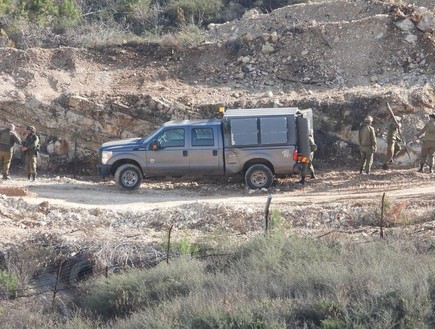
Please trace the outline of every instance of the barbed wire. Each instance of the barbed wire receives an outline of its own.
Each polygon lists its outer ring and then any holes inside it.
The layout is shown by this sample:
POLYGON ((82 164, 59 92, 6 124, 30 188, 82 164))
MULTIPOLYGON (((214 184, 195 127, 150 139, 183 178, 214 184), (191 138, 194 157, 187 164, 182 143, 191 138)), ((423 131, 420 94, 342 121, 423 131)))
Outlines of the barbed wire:
MULTIPOLYGON (((85 280, 96 280, 103 276, 107 278, 112 274, 120 274, 133 269, 149 269, 153 268, 162 262, 168 262, 167 257, 145 262, 139 260, 139 261, 123 265, 115 264, 117 265, 106 266, 100 270, 95 270, 95 266, 90 265, 81 267, 81 273, 89 274, 90 275, 83 278, 74 278, 74 280, 69 280, 66 278, 62 278, 61 272, 63 268, 62 264, 69 261, 77 261, 73 258, 65 258, 59 263, 61 264, 58 268, 51 266, 50 272, 44 272, 49 274, 54 272, 58 273, 51 283, 40 284, 25 288, 8 289, 1 291, 0 289, 0 299, 5 300, 21 298, 27 298, 50 293, 56 294, 57 292, 68 291, 78 287, 79 282, 85 280)), ((212 254, 193 256, 195 259, 203 260, 215 257, 225 257, 232 254, 226 253, 218 253, 216 254, 212 254)), ((178 258, 182 256, 181 253, 177 255, 170 255, 169 260, 178 258)))
MULTIPOLYGON (((65 257, 65 255, 58 255, 58 266, 51 264, 45 266, 45 270, 42 274, 52 275, 51 283, 33 285, 27 288, 7 289, 0 290, 0 299, 4 300, 8 299, 27 298, 45 294, 50 292, 53 293, 53 302, 58 292, 67 291, 76 288, 81 281, 85 280, 96 280, 102 276, 109 277, 109 275, 121 273, 133 269, 149 269, 154 267, 163 261, 169 263, 170 260, 178 258, 187 253, 175 252, 172 251, 171 240, 171 236, 173 225, 168 228, 168 237, 166 253, 160 252, 153 248, 152 257, 145 258, 145 255, 151 255, 150 251, 143 255, 134 255, 139 258, 134 259, 129 254, 123 254, 122 263, 114 255, 117 250, 123 247, 135 245, 133 250, 140 250, 138 246, 131 243, 119 243, 110 250, 107 261, 113 262, 115 259, 115 264, 107 265, 103 265, 104 261, 102 258, 104 254, 102 249, 92 255, 92 251, 87 248, 81 248, 75 246, 78 251, 73 257, 65 257)), ((257 234, 252 234, 250 238, 256 237, 260 234, 269 235, 272 229, 269 219, 269 210, 270 202, 272 197, 268 196, 265 212, 265 218, 264 231, 258 230, 257 234)), ((206 260, 215 257, 227 257, 235 254, 216 251, 216 253, 190 253, 191 256, 199 260, 206 260)), ((320 239, 334 233, 347 233, 349 232, 333 229, 315 238, 320 239)), ((240 237, 240 233, 232 233, 225 232, 225 236, 226 240, 232 237, 240 237)), ((384 222, 381 220, 379 227, 381 231, 380 238, 383 239, 383 232, 384 222)), ((185 239, 184 232, 179 239, 185 239)), ((365 231, 364 228, 356 231, 361 232, 365 231)), ((38 276, 33 280, 38 282, 38 276)), ((385 200, 382 199, 382 206, 385 200)))

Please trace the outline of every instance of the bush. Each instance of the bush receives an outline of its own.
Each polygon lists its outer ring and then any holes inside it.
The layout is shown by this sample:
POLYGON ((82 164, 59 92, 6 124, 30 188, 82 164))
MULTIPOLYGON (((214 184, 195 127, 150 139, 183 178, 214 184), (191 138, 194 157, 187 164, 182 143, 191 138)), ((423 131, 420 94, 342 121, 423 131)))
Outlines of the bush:
MULTIPOLYGON (((0 307, 0 319, 2 327, 18 329, 31 327, 51 329, 58 328, 144 329, 185 328, 205 329, 216 328, 366 328, 430 328, 435 319, 432 311, 435 306, 435 267, 431 246, 417 240, 391 238, 364 244, 326 244, 310 238, 287 237, 282 233, 264 237, 259 237, 233 249, 231 254, 218 258, 201 261, 184 256, 168 264, 162 263, 149 270, 130 270, 125 273, 89 281, 82 285, 75 302, 81 314, 89 314, 93 317, 55 310, 50 299, 41 298, 42 305, 37 303, 4 313, 0 307), (25 318, 19 316, 19 310, 25 310, 25 318)), ((3 271, 0 277, 0 286, 6 287, 15 282, 14 277, 3 271)), ((34 256, 46 254, 41 250, 30 254, 34 256)), ((183 242, 187 250, 191 248, 189 243, 183 242)))
POLYGON ((212 22, 217 21, 219 17, 223 6, 221 0, 169 0, 168 4, 164 8, 164 14, 172 24, 176 25, 197 24, 195 25, 205 26, 212 22))
POLYGON ((246 10, 260 6, 264 10, 272 10, 280 6, 306 1, 288 0, 273 1, 265 0, 260 1, 242 0, 167 0, 163 1, 147 0, 104 0, 100 1, 84 0, 79 1, 71 0, 20 0, 14 1, 6 0, 0 1, 0 14, 2 18, 3 28, 12 42, 8 43, 3 39, 3 44, 23 49, 34 47, 82 46, 89 47, 98 47, 110 45, 117 45, 128 42, 137 42, 137 38, 155 39, 167 34, 179 39, 176 44, 180 46, 194 45, 204 41, 204 34, 202 29, 210 23, 220 23, 241 17, 246 10))
POLYGON ((16 274, 14 273, 10 273, 6 271, 0 271, 0 296, 7 297, 12 298, 10 297, 15 297, 17 288, 18 288, 18 278, 16 274))
POLYGON ((9 0, 0 0, 0 15, 3 15, 9 13, 11 9, 11 1, 9 0))
POLYGON ((98 280, 89 290, 82 292, 88 296, 83 298, 83 307, 106 318, 129 314, 140 309, 145 306, 151 306, 160 303, 167 302, 180 296, 186 296, 201 287, 204 279, 204 264, 189 258, 181 258, 169 266, 162 263, 150 270, 131 270, 122 275, 116 275, 109 278, 109 280, 105 279, 98 280))
POLYGON ((60 21, 77 21, 81 13, 80 9, 73 0, 64 0, 56 3, 52 0, 19 0, 14 15, 27 19, 31 22, 36 23, 39 25, 50 25, 53 21, 56 25, 60 21))
POLYGON ((429 328, 432 320, 432 308, 435 303, 434 284, 435 270, 430 249, 425 251, 413 241, 385 240, 362 245, 329 245, 310 239, 292 237, 288 238, 281 234, 266 238, 257 238, 237 248, 230 257, 206 264, 184 257, 168 265, 162 264, 151 271, 132 271, 120 276, 115 276, 91 286, 85 305, 89 310, 106 317, 120 315, 131 315, 118 321, 111 328, 127 329, 152 328, 158 329, 179 327, 194 328, 326 328, 384 328, 388 327, 405 328, 429 328))

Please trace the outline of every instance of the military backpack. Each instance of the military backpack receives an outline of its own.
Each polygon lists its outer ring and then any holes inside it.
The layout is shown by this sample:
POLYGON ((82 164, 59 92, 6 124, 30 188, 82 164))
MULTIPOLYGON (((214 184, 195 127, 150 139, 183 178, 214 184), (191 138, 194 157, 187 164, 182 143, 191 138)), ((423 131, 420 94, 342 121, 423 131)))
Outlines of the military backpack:
POLYGON ((6 128, 0 130, 0 144, 10 146, 10 130, 6 128))

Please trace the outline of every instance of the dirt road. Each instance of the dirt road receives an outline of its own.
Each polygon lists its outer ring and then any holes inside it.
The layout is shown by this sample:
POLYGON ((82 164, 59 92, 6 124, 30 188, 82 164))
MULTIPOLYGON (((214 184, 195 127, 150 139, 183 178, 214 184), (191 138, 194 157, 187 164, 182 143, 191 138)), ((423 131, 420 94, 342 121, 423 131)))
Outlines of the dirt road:
POLYGON ((19 242, 38 234, 53 234, 77 241, 89 240, 98 241, 114 240, 125 241, 135 237, 143 242, 159 240, 170 225, 194 230, 199 237, 204 230, 210 231, 224 227, 235 234, 245 234, 263 229, 264 211, 268 196, 272 197, 270 210, 277 210, 293 228, 308 229, 343 230, 370 223, 381 202, 384 192, 390 206, 390 212, 385 216, 393 221, 412 223, 435 223, 435 175, 417 173, 414 167, 389 171, 377 171, 371 175, 360 175, 351 170, 320 172, 317 179, 310 181, 303 187, 296 183, 297 177, 279 179, 269 191, 249 191, 240 179, 191 180, 186 178, 174 179, 148 180, 137 190, 131 192, 120 190, 113 181, 40 176, 35 183, 18 176, 9 181, 0 181, 0 192, 6 195, 1 200, 0 222, 2 227, 2 244, 19 242))
POLYGON ((40 177, 35 183, 18 177, 10 181, 3 181, 0 187, 17 187, 25 189, 30 193, 22 198, 28 202, 34 204, 45 202, 62 207, 95 208, 109 209, 118 211, 155 209, 175 207, 183 204, 196 203, 224 204, 235 206, 245 206, 253 208, 262 208, 268 195, 272 196, 273 204, 282 206, 316 204, 327 204, 331 202, 370 202, 377 198, 384 193, 395 199, 435 202, 435 175, 417 173, 412 169, 400 170, 376 173, 369 176, 358 174, 349 170, 320 174, 317 180, 310 181, 303 187, 295 183, 295 178, 279 179, 270 191, 248 191, 245 187, 242 180, 234 182, 223 179, 215 179, 210 182, 205 180, 175 179, 164 179, 145 182, 138 190, 132 191, 120 190, 113 181, 83 180, 77 180, 65 177, 40 177))

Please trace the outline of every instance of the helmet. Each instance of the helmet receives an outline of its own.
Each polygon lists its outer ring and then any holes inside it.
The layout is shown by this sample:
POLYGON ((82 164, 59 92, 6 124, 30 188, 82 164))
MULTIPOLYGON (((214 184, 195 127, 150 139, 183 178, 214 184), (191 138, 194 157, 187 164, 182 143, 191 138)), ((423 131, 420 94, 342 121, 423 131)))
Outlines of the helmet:
POLYGON ((26 130, 29 130, 33 132, 34 134, 36 132, 36 128, 33 126, 28 126, 27 125, 26 130))
POLYGON ((371 123, 373 120, 374 119, 370 116, 366 116, 364 119, 364 123, 365 122, 371 123))

